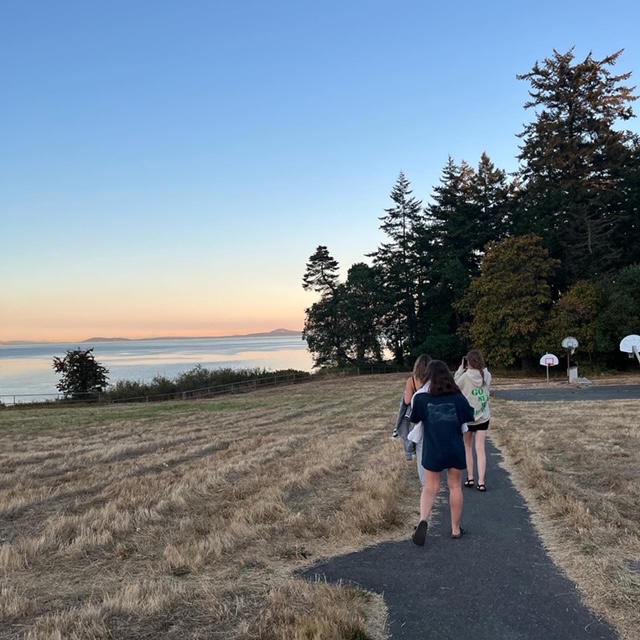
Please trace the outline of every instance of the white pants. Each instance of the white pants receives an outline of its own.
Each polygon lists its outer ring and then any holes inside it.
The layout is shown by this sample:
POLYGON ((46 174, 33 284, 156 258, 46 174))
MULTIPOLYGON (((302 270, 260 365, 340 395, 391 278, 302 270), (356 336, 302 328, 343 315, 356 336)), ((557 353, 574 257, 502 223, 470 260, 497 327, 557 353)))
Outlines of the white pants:
POLYGON ((416 443, 416 454, 417 468, 420 481, 424 488, 426 481, 426 473, 424 468, 422 465, 422 451, 424 438, 420 442, 416 443))

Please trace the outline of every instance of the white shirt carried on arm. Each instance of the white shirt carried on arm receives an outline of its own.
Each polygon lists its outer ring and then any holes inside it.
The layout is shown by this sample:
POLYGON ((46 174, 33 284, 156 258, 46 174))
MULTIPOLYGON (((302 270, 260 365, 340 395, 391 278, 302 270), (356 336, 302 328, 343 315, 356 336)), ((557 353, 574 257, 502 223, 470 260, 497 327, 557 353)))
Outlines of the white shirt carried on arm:
MULTIPOLYGON (((418 443, 423 440, 424 432, 422 421, 416 424, 406 437, 414 443, 418 443)), ((428 392, 429 388, 429 383, 426 383, 425 385, 416 391, 412 398, 411 407, 413 407, 413 399, 417 394, 422 393, 428 392)))

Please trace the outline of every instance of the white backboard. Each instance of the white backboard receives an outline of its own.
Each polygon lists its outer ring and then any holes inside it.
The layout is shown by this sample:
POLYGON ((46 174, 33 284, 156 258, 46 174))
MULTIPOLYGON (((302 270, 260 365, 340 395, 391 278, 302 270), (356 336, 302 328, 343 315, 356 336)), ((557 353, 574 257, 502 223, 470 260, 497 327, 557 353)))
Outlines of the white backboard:
POLYGON ((623 352, 628 353, 632 353, 635 352, 633 348, 635 344, 636 350, 640 350, 640 336, 638 335, 632 334, 625 337, 620 343, 619 349, 623 352))
POLYGON ((627 336, 621 341, 620 346, 620 351, 625 352, 629 354, 631 358, 635 357, 640 363, 640 336, 633 334, 627 336))

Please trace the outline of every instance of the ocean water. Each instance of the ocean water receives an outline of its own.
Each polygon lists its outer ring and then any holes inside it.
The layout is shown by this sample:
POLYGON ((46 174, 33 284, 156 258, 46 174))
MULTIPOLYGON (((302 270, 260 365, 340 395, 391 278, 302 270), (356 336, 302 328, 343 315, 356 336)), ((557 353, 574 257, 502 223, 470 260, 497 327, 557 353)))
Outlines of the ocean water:
MULTIPOLYGON (((109 370, 109 382, 114 383, 120 380, 138 380, 149 383, 157 374, 172 379, 199 364, 208 369, 231 367, 235 369, 262 368, 272 371, 290 368, 305 371, 312 371, 312 360, 305 341, 297 336, 284 336, 190 339, 117 341, 82 343, 47 343, 16 345, 0 345, 0 402, 4 396, 24 395, 44 396, 57 393, 56 385, 60 377, 52 369, 53 356, 63 357, 68 350, 93 348, 94 357, 109 370)), ((30 399, 25 396, 22 401, 30 399)))

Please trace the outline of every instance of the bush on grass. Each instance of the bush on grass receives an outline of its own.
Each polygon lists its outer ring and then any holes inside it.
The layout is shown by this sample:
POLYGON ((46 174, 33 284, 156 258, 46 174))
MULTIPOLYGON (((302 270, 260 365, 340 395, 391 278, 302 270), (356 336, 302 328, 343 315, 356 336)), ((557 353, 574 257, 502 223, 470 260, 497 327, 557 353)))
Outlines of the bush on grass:
POLYGON ((164 396, 169 397, 192 391, 218 387, 231 384, 255 381, 259 383, 267 383, 277 378, 295 375, 299 379, 310 377, 310 373, 291 369, 273 371, 257 368, 235 369, 229 368, 207 369, 197 364, 194 368, 180 374, 172 380, 160 375, 153 378, 151 382, 120 380, 113 384, 102 397, 108 401, 130 399, 144 397, 164 396))

